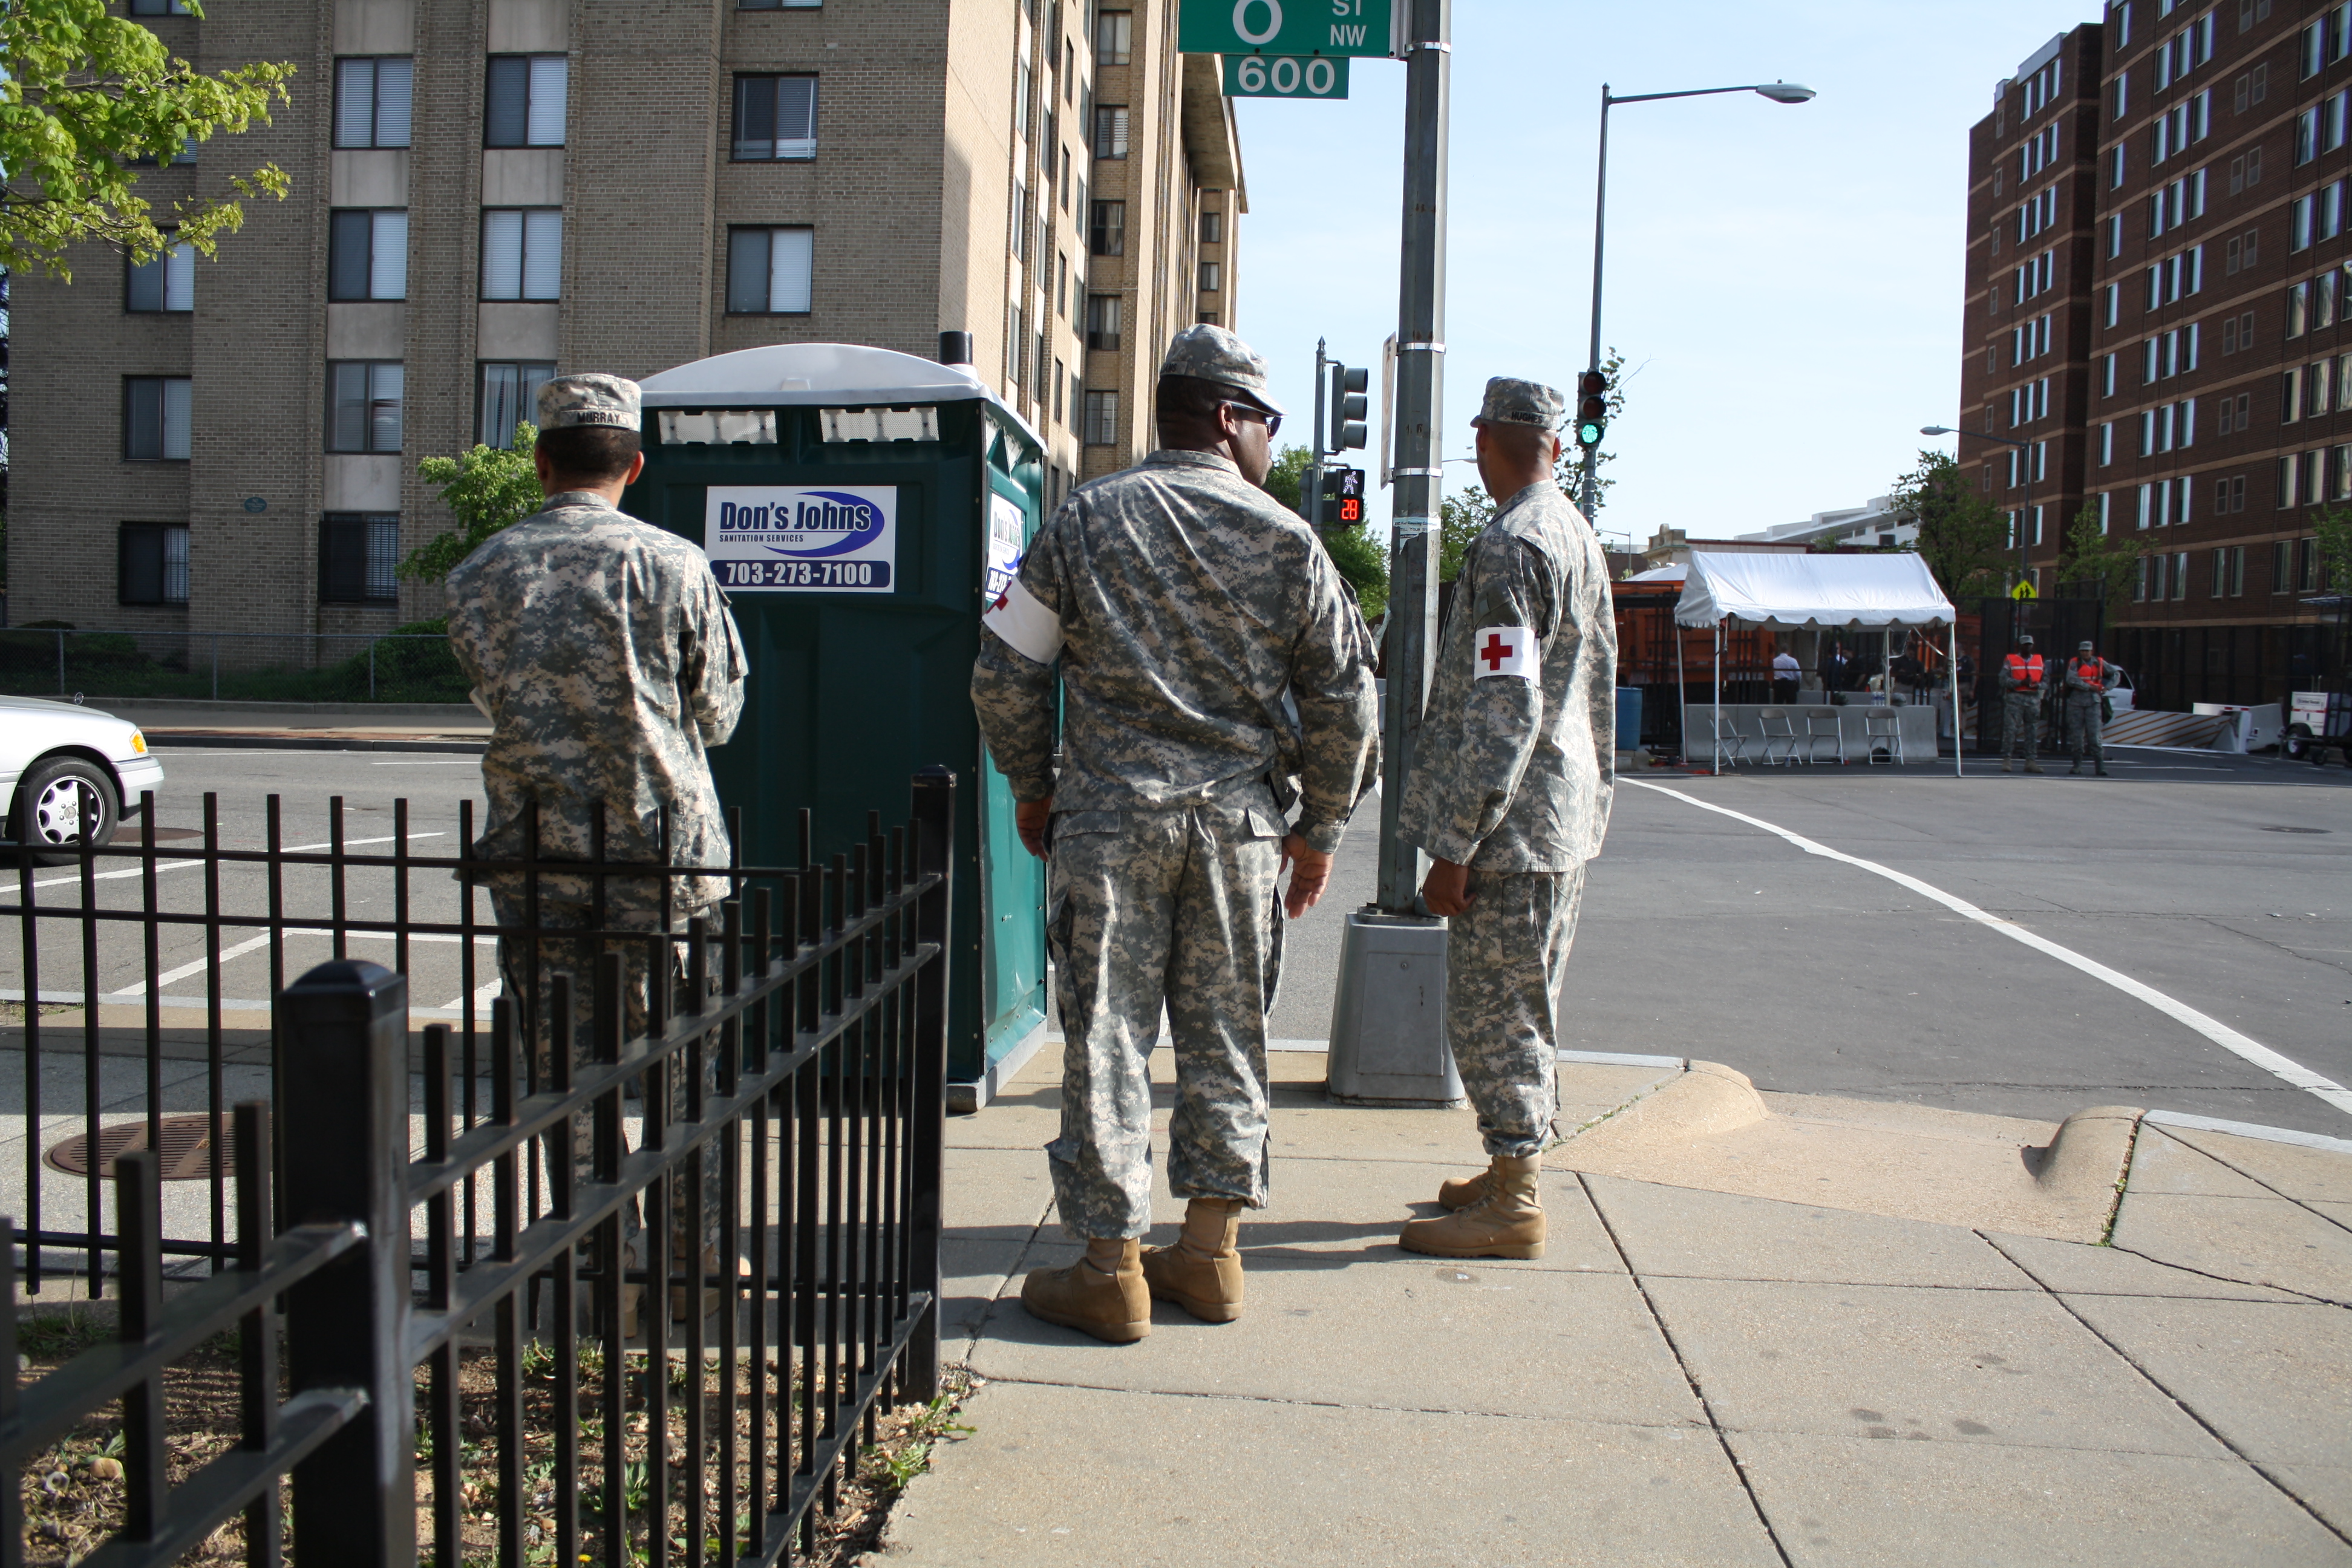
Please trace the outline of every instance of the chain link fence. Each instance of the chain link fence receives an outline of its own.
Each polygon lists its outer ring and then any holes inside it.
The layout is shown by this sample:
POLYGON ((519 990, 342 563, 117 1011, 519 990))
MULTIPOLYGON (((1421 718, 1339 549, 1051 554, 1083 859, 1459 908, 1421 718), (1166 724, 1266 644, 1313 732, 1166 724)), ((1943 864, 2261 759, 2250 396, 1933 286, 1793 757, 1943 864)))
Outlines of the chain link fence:
POLYGON ((466 702, 468 687, 442 631, 405 627, 385 634, 306 634, 129 631, 68 627, 26 627, 0 630, 0 694, 62 698, 152 698, 333 703, 369 702, 466 702))

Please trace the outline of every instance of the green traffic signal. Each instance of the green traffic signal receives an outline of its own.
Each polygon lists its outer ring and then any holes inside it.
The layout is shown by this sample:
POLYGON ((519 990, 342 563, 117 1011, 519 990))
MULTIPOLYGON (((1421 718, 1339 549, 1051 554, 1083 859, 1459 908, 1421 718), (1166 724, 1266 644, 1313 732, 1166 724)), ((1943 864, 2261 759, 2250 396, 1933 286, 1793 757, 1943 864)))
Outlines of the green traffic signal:
POLYGON ((1577 439, 1580 445, 1589 447, 1597 447, 1601 440, 1605 428, 1605 420, 1581 420, 1577 426, 1577 439))

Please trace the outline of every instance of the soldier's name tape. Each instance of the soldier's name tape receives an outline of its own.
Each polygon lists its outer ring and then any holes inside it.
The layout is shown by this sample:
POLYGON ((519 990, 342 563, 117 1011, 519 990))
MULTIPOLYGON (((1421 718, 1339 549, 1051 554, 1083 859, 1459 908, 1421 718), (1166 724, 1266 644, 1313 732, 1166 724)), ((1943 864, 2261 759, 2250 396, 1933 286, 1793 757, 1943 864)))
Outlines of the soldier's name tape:
POLYGON ((1009 580, 1003 592, 983 616, 982 623, 1012 647, 1034 662, 1049 665, 1056 658, 1065 640, 1059 616, 1030 594, 1017 577, 1009 580))
POLYGON ((2286 1083, 2312 1093, 2338 1110, 2352 1114, 2352 1089, 2313 1071, 2214 1018, 2145 984, 1906 873, 1835 849, 1776 825, 1666 786, 1621 777, 1619 784, 1655 792, 1743 823, 1782 838, 1806 853, 1857 868, 1891 881, 2134 997, 2286 1083))
POLYGON ((1475 679, 1511 677, 1533 681, 1540 672, 1540 639, 1528 628, 1519 626, 1479 627, 1472 642, 1475 679))

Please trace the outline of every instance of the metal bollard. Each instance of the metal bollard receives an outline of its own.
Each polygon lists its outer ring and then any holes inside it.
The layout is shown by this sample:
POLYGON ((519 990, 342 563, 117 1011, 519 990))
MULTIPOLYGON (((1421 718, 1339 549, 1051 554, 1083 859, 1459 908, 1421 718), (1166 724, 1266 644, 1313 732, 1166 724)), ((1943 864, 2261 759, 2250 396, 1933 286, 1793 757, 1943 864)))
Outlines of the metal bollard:
POLYGON ((295 1388, 347 1385, 369 1391, 368 1407, 292 1471, 293 1539, 304 1560, 368 1568, 415 1563, 414 1382, 407 1352, 411 1292, 405 1173, 408 1147, 405 979, 376 963, 339 959, 313 968, 278 995, 274 1020, 283 1097, 278 1126, 283 1142, 288 1221, 355 1221, 365 1227, 365 1242, 291 1289, 286 1319, 289 1370, 295 1388))

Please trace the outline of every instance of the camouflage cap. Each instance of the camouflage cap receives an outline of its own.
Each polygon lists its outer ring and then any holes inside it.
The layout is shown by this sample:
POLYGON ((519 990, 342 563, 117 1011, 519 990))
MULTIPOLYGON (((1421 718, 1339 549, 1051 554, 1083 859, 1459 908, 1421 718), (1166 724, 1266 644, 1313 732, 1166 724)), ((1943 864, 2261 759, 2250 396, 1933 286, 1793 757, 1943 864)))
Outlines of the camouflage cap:
POLYGON ((641 427, 640 390, 638 383, 605 374, 583 374, 552 378, 541 386, 537 400, 538 426, 542 431, 572 427, 614 427, 635 431, 641 427))
POLYGON ((1237 335, 1218 326, 1203 323, 1188 327, 1175 335, 1160 367, 1161 376, 1185 376, 1221 384, 1241 392, 1249 403, 1277 415, 1287 413, 1268 395, 1268 363, 1237 335))
POLYGON ((1549 433, 1559 430, 1568 410, 1564 397, 1558 390, 1537 382, 1511 377, 1493 377, 1487 382, 1482 407, 1472 424, 1515 424, 1533 426, 1549 433))
POLYGON ((2078 643, 2078 652, 2090 652, 2095 651, 2095 643, 2090 639, 2084 639, 2078 643))

